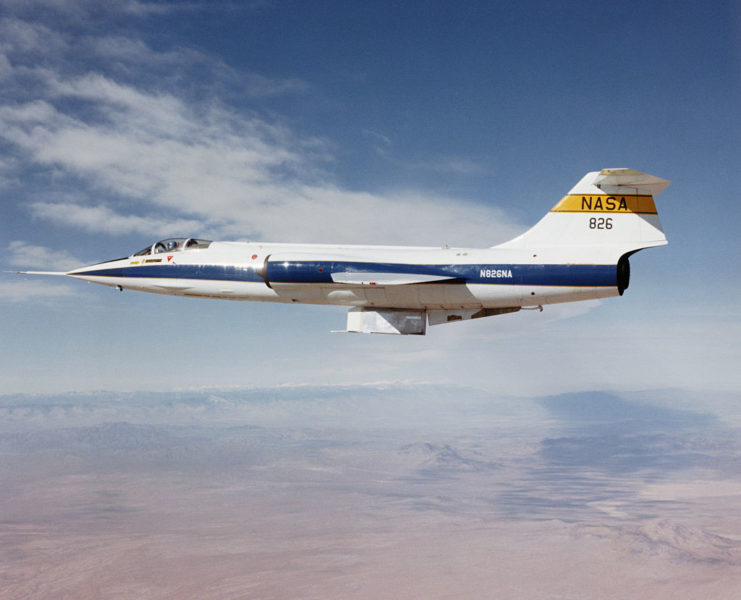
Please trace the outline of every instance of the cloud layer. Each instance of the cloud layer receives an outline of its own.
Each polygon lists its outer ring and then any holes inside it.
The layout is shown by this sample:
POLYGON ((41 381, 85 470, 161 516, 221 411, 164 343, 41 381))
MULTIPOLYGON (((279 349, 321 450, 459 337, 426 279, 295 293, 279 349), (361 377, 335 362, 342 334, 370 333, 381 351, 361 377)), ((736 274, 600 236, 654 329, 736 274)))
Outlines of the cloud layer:
POLYGON ((65 271, 81 265, 83 261, 76 258, 67 252, 61 251, 56 252, 42 246, 32 245, 25 242, 16 240, 10 242, 7 248, 7 261, 10 265, 27 269, 33 269, 59 271, 65 271))
MULTIPOLYGON (((72 60, 73 44, 69 34, 61 34, 42 24, 9 17, 0 23, 5 42, 0 47, 0 75, 8 92, 0 107, 0 141, 14 158, 15 174, 6 160, 6 186, 23 169, 34 168, 37 191, 27 202, 31 215, 52 224, 108 234, 140 233, 153 236, 178 234, 220 238, 310 242, 491 245, 520 231, 497 209, 413 188, 388 192, 345 189, 330 177, 327 168, 341 151, 325 140, 293 131, 279 115, 250 106, 250 99, 312 93, 310 84, 296 78, 272 79, 256 73, 238 73, 197 51, 174 48, 156 52, 142 40, 85 33, 79 40, 84 58, 72 60), (195 93, 177 82, 178 77, 203 71, 213 74, 195 93), (220 76, 246 92, 239 107, 229 103, 218 80, 220 76)), ((450 158, 449 163, 469 173, 472 165, 450 158)))

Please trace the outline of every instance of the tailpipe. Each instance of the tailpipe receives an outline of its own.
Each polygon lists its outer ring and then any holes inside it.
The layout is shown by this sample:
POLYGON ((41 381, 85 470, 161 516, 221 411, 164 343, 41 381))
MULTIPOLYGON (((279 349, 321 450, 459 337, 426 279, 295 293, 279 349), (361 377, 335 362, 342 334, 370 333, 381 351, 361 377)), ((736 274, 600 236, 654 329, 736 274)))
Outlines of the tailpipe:
POLYGON ((619 295, 622 296, 625 290, 629 287, 630 275, 630 268, 629 257, 633 252, 625 254, 619 259, 617 265, 617 284, 619 295))

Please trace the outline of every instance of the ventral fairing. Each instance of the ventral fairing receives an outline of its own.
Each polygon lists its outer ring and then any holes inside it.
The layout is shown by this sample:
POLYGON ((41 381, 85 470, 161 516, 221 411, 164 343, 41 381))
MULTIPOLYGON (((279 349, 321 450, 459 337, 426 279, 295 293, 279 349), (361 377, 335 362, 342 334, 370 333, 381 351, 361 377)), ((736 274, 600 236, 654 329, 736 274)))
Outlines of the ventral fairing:
POLYGON ((606 169, 585 175, 534 227, 512 240, 490 248, 409 247, 239 242, 219 242, 194 238, 172 238, 155 243, 130 256, 59 273, 25 271, 21 273, 62 275, 114 287, 170 295, 252 301, 319 304, 349 306, 346 332, 424 335, 427 326, 515 312, 525 308, 541 308, 545 305, 622 295, 630 281, 629 257, 638 250, 667 244, 653 199, 671 182, 630 169, 606 169))

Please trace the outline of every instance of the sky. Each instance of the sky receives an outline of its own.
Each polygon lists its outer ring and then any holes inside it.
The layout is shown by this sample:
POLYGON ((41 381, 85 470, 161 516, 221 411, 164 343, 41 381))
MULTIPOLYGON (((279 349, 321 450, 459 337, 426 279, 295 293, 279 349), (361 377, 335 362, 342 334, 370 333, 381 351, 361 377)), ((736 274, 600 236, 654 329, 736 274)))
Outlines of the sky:
POLYGON ((736 177, 741 166, 741 5, 737 2, 405 2, 173 2, 65 0, 0 0, 0 389, 5 393, 371 383, 382 381, 465 384, 514 396, 588 390, 689 389, 739 393, 738 341, 741 331, 738 269, 740 213, 736 177), (331 334, 345 325, 345 309, 186 299, 129 292, 73 281, 18 276, 17 269, 59 270, 129 255, 159 239, 174 236, 227 240, 471 246, 490 246, 515 236, 534 224, 588 171, 625 166, 673 181, 656 201, 670 245, 632 256, 632 280, 625 296, 430 328, 426 337, 331 334))

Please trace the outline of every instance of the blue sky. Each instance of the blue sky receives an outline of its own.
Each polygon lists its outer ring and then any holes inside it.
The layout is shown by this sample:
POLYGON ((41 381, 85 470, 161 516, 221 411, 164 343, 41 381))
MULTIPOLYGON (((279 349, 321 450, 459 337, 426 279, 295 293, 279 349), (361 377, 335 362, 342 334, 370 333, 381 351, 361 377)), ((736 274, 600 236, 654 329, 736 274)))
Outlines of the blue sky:
POLYGON ((344 309, 188 300, 126 292, 70 281, 31 279, 3 273, 0 279, 0 378, 4 392, 16 392, 405 381, 468 383, 509 394, 554 393, 587 389, 708 388, 738 393, 739 282, 737 273, 739 204, 735 182, 740 163, 741 13, 738 3, 652 2, 597 3, 503 2, 472 3, 310 2, 183 3, 1 0, 0 9, 0 269, 61 269, 127 255, 155 240, 173 235, 274 241, 489 245, 508 239, 532 225, 586 172, 607 167, 630 167, 674 181, 656 202, 671 245, 634 256, 631 286, 624 297, 432 328, 423 339, 329 334, 345 325, 344 309))

